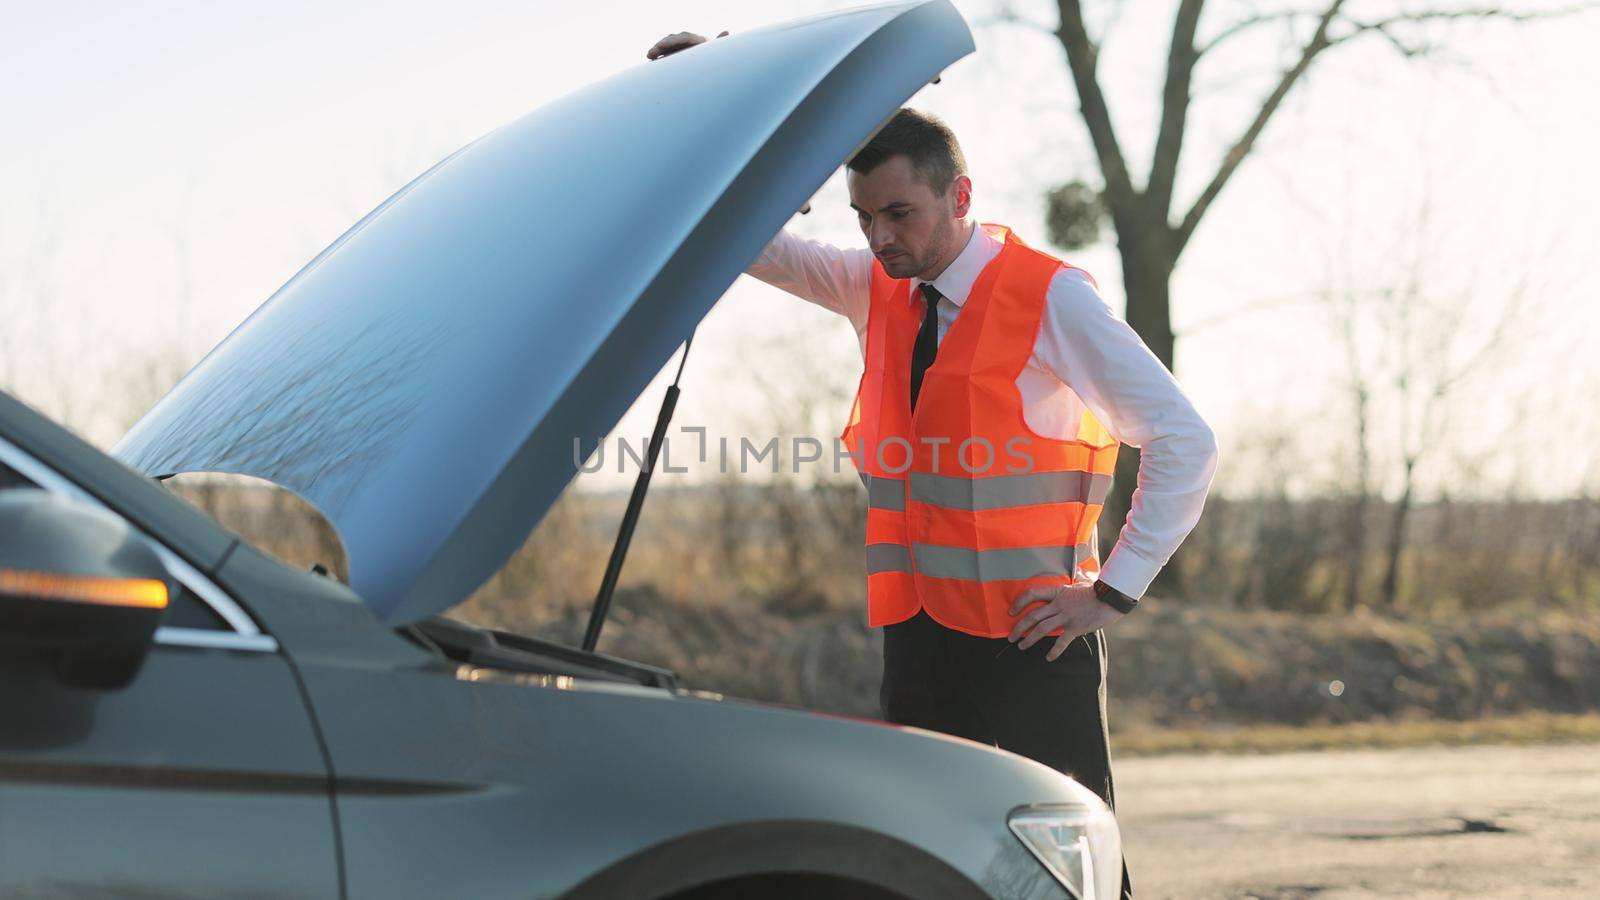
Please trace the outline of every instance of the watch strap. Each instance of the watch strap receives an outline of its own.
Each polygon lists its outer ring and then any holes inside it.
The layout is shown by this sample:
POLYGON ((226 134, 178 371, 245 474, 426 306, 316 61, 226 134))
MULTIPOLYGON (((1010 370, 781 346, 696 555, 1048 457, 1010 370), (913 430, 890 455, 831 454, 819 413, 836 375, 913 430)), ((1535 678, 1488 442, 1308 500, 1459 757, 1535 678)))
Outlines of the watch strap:
POLYGON ((1102 580, 1094 581, 1093 587, 1096 597, 1100 600, 1123 614, 1131 613, 1135 608, 1138 601, 1117 590, 1102 580))

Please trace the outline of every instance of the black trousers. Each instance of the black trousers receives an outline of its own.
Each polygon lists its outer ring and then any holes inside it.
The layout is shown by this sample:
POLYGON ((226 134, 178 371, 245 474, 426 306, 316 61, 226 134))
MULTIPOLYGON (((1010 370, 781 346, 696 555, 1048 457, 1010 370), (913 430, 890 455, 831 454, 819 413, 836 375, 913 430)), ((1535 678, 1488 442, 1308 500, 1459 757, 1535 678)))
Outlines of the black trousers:
MULTIPOLYGON (((1100 631, 1074 639, 1065 652, 1052 663, 1044 658, 1056 639, 1047 637, 1024 651, 1004 638, 983 638, 946 628, 921 611, 914 618, 884 628, 884 669, 879 701, 886 721, 933 730, 996 746, 1062 771, 1097 794, 1115 808, 1105 710, 1106 652, 1104 636, 1100 631)), ((1124 864, 1122 896, 1131 899, 1131 888, 1124 864)))

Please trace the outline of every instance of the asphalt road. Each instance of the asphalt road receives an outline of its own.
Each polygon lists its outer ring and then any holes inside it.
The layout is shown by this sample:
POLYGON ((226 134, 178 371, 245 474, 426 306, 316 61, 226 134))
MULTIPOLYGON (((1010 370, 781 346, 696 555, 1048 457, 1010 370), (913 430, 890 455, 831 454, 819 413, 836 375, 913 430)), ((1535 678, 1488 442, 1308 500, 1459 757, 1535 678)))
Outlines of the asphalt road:
POLYGON ((1143 898, 1314 898, 1318 900, 1377 897, 1600 898, 1600 744, 1555 746, 1497 746, 1312 752, 1256 756, 1179 756, 1115 760, 1118 808, 1135 896, 1143 898))

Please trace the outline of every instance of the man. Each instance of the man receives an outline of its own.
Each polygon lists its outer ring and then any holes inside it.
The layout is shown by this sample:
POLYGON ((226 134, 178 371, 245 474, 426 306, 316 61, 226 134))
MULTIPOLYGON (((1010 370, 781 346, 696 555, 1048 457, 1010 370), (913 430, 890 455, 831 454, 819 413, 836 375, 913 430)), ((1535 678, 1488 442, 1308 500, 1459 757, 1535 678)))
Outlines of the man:
MULTIPOLYGON (((1128 612, 1197 521, 1216 466, 1215 438, 1170 374, 1129 327, 1110 312, 1088 274, 1025 245, 1006 227, 976 224, 971 217, 972 182, 955 135, 933 116, 902 108, 847 165, 847 190, 869 248, 848 251, 781 232, 747 273, 849 318, 861 343, 865 370, 843 439, 868 486, 868 625, 884 627, 884 671, 880 699, 886 719, 989 743, 1045 763, 1075 778, 1113 805, 1104 693, 1106 628, 1128 612), (1142 449, 1130 514, 1102 568, 1094 528, 1111 479, 1119 440, 1142 449), (1053 636, 1047 651, 1028 651, 1053 636)), ((661 39, 647 54, 652 60, 702 42, 700 35, 681 33, 661 39)), ((1123 895, 1132 896, 1124 868, 1123 895)))

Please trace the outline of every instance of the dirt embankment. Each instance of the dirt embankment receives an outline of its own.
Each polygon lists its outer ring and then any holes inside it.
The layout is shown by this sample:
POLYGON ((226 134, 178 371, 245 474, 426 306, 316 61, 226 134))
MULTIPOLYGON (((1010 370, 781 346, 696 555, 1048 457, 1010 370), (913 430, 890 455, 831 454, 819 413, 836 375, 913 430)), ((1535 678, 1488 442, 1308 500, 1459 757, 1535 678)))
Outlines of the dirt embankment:
MULTIPOLYGON (((1112 717, 1115 728, 1160 728, 1271 724, 1297 725, 1416 718, 1468 719, 1533 711, 1580 712, 1600 709, 1600 622, 1565 614, 1483 616, 1451 621, 1397 621, 1368 614, 1338 617, 1186 607, 1153 599, 1108 632, 1112 717)), ((684 685, 744 697, 854 715, 875 715, 880 663, 877 634, 866 629, 859 614, 820 610, 805 615, 781 614, 754 604, 748 608, 675 604, 645 588, 619 592, 600 647, 604 652, 665 666, 678 672, 684 685)), ((588 610, 574 607, 539 631, 545 636, 576 643, 588 610)))
POLYGON ((1308 724, 1433 717, 1465 719, 1540 711, 1573 713, 1600 709, 1600 622, 1566 614, 1519 616, 1504 613, 1446 621, 1397 621, 1368 614, 1340 617, 1175 608, 1170 603, 1150 616, 1129 617, 1112 632, 1112 690, 1124 718, 1161 726, 1185 726, 1219 722, 1239 724, 1308 724))

